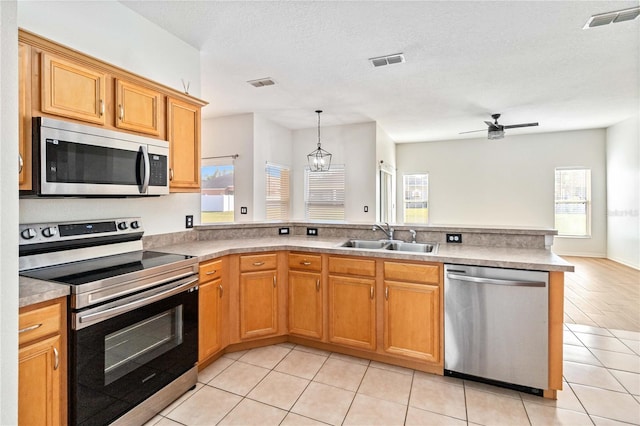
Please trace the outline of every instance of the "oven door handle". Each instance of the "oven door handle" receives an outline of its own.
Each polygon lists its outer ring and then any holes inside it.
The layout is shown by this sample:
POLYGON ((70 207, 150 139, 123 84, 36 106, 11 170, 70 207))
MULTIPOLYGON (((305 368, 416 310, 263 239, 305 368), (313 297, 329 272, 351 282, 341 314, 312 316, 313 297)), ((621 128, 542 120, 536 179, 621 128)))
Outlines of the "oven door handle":
POLYGON ((97 312, 89 314, 79 314, 77 319, 79 323, 83 324, 99 322, 136 309, 138 308, 155 302, 172 296, 185 291, 194 286, 198 281, 197 275, 195 278, 190 278, 184 279, 178 282, 178 286, 172 288, 147 297, 136 300, 123 305, 110 308, 97 312))

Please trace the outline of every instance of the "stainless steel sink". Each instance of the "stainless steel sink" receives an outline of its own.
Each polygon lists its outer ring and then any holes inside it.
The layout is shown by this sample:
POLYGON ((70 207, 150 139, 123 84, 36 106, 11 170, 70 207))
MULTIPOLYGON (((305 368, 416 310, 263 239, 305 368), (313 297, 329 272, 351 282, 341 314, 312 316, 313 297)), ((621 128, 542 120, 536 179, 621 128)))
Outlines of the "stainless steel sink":
POLYGON ((413 252, 430 253, 435 254, 437 251, 438 243, 421 243, 399 242, 391 242, 389 245, 384 247, 387 250, 413 252))
POLYGON ((412 243, 395 240, 362 240, 354 239, 348 241, 340 246, 343 247, 365 249, 386 250, 424 253, 436 254, 438 247, 438 243, 412 243))
POLYGON ((355 240, 350 240, 343 244, 342 243, 342 247, 358 248, 365 249, 381 249, 385 247, 389 242, 382 240, 361 240, 353 239, 355 240))

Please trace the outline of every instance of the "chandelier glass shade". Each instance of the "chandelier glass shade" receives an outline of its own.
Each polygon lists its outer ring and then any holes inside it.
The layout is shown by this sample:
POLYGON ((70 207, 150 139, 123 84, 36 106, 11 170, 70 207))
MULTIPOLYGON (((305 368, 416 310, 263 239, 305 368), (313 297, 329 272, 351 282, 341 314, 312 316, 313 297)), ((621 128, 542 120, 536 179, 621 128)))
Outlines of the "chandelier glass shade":
POLYGON ((329 152, 321 148, 320 133, 320 115, 322 112, 322 110, 317 110, 315 111, 318 115, 318 137, 317 148, 309 154, 307 156, 309 167, 311 171, 328 171, 330 168, 332 156, 329 152))

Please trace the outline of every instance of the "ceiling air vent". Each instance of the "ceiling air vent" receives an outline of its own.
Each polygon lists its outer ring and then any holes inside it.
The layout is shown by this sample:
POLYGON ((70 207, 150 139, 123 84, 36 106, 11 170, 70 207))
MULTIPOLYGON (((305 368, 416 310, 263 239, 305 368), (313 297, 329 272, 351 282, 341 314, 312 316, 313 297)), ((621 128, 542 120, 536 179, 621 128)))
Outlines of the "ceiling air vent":
POLYGON ((264 78, 255 80, 246 81, 248 83, 255 87, 261 87, 274 85, 275 83, 271 78, 267 77, 268 78, 264 78))
POLYGON ((599 14, 591 16, 583 28, 586 29, 606 25, 613 23, 628 21, 632 20, 636 18, 640 15, 640 6, 637 7, 599 14))
POLYGON ((373 58, 369 58, 369 62, 370 61, 374 67, 378 67, 393 64, 406 62, 404 56, 401 52, 397 54, 395 54, 378 57, 373 58))

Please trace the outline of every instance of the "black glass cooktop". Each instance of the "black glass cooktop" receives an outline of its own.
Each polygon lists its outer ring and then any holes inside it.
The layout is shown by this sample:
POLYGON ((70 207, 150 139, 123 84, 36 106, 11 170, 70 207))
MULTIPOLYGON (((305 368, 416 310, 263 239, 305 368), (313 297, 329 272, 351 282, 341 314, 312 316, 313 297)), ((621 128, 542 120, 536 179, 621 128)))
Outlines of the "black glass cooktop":
POLYGON ((134 252, 98 258, 26 271, 22 271, 20 275, 32 278, 72 285, 80 285, 102 280, 134 272, 146 270, 193 258, 192 256, 173 254, 151 251, 137 251, 134 252))

